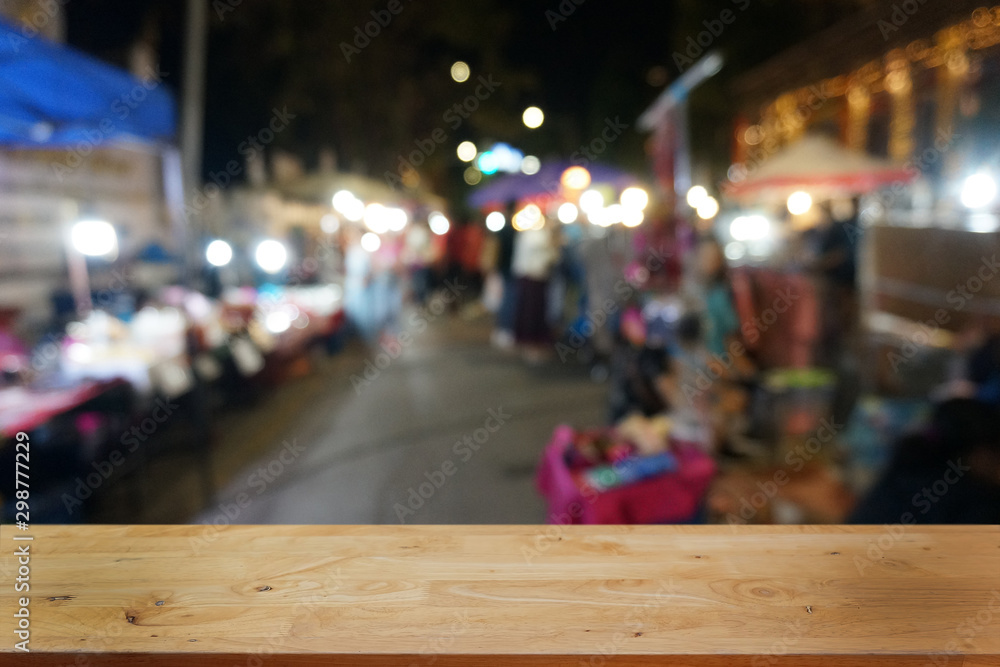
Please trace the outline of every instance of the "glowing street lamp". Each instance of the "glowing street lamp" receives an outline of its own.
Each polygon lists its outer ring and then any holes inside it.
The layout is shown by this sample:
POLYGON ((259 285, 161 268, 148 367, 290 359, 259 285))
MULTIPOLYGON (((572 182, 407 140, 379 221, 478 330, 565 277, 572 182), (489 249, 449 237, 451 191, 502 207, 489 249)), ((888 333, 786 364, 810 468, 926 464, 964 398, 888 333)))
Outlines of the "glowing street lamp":
POLYGON ((691 208, 697 209, 699 205, 704 199, 708 197, 708 192, 703 186, 695 185, 688 190, 686 197, 686 201, 691 208))
POLYGON ((431 213, 428 219, 429 227, 434 234, 440 236, 447 234, 450 228, 450 222, 444 214, 435 211, 431 213))
POLYGON ((100 219, 86 219, 76 222, 70 230, 67 256, 70 281, 79 317, 85 317, 92 308, 89 274, 85 257, 100 257, 116 254, 118 245, 117 234, 114 227, 108 222, 100 219))
POLYGON ((231 245, 223 240, 217 239, 209 243, 205 253, 206 261, 212 266, 220 268, 228 265, 231 261, 233 257, 233 251, 231 245))
POLYGON ((715 217, 719 211, 719 203, 714 197, 707 196, 699 202, 699 204, 696 208, 697 215, 704 220, 709 220, 715 217))
POLYGON ((506 219, 503 213, 495 211, 487 215, 486 220, 486 226, 489 231, 494 232, 500 231, 506 225, 506 219))
POLYGON ((257 247, 255 253, 255 259, 259 267, 264 271, 270 274, 277 274, 286 266, 288 259, 288 252, 285 246, 278 241, 269 239, 261 242, 257 247))
POLYGON ((542 125, 544 121, 544 113, 538 106, 532 106, 525 109, 522 115, 523 124, 530 129, 536 129, 542 125))
POLYGON ((71 231, 71 241, 73 248, 82 254, 88 256, 96 257, 108 255, 114 252, 117 247, 117 235, 113 225, 103 220, 89 219, 76 222, 71 231))
POLYGON ((561 176, 560 182, 565 189, 581 191, 586 189, 591 184, 591 175, 587 169, 581 166, 573 166, 565 170, 561 176))
POLYGON ((459 159, 464 162, 472 162, 476 157, 478 153, 478 149, 474 143, 470 141, 463 141, 457 147, 456 152, 459 159))
POLYGON ((789 196, 787 200, 787 208, 790 213, 794 215, 801 215, 806 213, 811 209, 813 202, 811 195, 804 191, 796 191, 789 196))
POLYGON ((469 79, 471 71, 469 65, 463 61, 456 61, 451 67, 450 73, 453 80, 460 83, 467 81, 469 79))
POLYGON ((566 202, 559 206, 557 213, 558 220, 564 224, 569 224, 575 222, 578 218, 579 212, 577 206, 570 202, 566 202))
POLYGON ((962 204, 968 209, 980 209, 988 207, 996 199, 998 192, 997 182, 988 173, 978 173, 970 176, 964 182, 960 197, 962 204))
POLYGON ((641 188, 635 187, 628 187, 620 194, 620 203, 627 209, 639 211, 644 211, 647 207, 649 203, 649 196, 647 192, 641 188))

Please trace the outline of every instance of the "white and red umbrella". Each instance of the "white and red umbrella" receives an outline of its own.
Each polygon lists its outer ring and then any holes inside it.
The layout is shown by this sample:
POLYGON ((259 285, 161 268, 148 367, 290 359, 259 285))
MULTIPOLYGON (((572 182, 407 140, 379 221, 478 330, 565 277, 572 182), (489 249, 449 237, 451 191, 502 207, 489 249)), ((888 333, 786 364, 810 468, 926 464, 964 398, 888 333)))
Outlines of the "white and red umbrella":
POLYGON ((894 162, 843 147, 830 138, 818 135, 807 135, 799 141, 780 150, 756 167, 750 167, 743 178, 724 187, 726 194, 738 200, 782 199, 799 190, 804 190, 816 197, 846 197, 868 193, 898 183, 909 183, 917 172, 894 162))

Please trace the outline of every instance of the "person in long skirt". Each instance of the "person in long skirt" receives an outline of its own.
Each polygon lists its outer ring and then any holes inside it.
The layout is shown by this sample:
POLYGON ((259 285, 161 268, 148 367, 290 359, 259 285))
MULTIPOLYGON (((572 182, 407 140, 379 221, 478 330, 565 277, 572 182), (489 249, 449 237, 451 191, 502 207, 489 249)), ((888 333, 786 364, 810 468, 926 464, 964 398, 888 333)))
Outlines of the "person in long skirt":
POLYGON ((557 258, 550 229, 543 228, 525 230, 518 233, 515 243, 512 270, 517 280, 517 299, 514 326, 515 340, 523 349, 526 359, 531 362, 542 361, 552 340, 547 315, 548 283, 552 268, 557 258))

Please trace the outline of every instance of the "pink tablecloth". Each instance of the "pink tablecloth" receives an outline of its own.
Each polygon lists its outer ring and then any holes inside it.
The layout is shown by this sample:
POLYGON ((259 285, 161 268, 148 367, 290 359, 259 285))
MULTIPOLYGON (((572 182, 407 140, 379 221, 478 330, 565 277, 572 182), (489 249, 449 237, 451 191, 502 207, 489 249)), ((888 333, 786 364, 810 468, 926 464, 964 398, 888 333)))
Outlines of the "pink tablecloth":
POLYGON ((674 450, 680 467, 677 471, 660 475, 599 493, 581 488, 564 462, 564 454, 573 436, 573 429, 566 425, 557 427, 549 444, 546 448, 538 472, 536 482, 538 490, 548 503, 547 522, 554 524, 644 524, 689 522, 695 518, 715 471, 715 464, 710 457, 694 447, 680 446, 674 450))
POLYGON ((28 431, 38 427, 54 417, 80 406, 120 383, 120 381, 87 381, 72 387, 40 391, 33 391, 23 387, 12 387, 0 389, 0 436, 11 437, 21 431, 28 431))

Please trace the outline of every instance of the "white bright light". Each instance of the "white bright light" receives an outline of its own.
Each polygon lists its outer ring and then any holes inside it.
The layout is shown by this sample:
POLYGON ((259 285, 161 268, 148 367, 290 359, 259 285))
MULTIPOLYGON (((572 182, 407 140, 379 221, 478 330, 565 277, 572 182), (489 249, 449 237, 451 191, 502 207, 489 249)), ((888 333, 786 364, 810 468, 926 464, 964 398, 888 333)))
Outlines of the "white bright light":
POLYGON ((598 190, 587 190, 580 196, 579 203, 580 209, 588 214, 601 209, 604 207, 604 197, 598 190))
POLYGON ((205 255, 209 264, 216 267, 222 267, 228 265, 232 259, 233 255, 232 247, 226 241, 217 239, 208 244, 205 255))
POLYGON ((365 225, 369 230, 378 234, 386 233, 389 229, 389 221, 391 216, 387 213, 387 209, 380 204, 374 203, 365 207, 363 219, 365 225))
POLYGON ((620 202, 625 208, 633 210, 642 211, 647 208, 649 201, 649 194, 644 190, 637 187, 631 187, 626 189, 621 193, 620 202))
POLYGON ((718 201, 712 197, 707 196, 703 199, 702 199, 696 209, 697 215, 704 220, 712 219, 718 213, 719 209, 718 201))
POLYGON ((342 213, 347 219, 353 222, 359 222, 364 218, 365 205, 361 200, 355 199, 348 205, 347 205, 342 213))
POLYGON ((385 208, 386 223, 390 231, 399 232, 405 228, 408 222, 408 215, 403 209, 397 208, 385 208))
POLYGON ((606 214, 610 223, 615 224, 622 223, 624 219, 624 207, 620 204, 613 204, 606 208, 606 214))
POLYGON ((377 234, 370 232, 366 232, 361 238, 360 242, 361 248, 370 253, 376 252, 381 247, 381 240, 377 234))
POLYGON ((487 215, 486 220, 486 225, 487 229, 493 232, 498 232, 505 226, 506 222, 505 216, 501 212, 495 211, 487 215))
POLYGON ((638 227, 644 220, 644 213, 640 210, 626 208, 624 212, 622 223, 627 227, 638 227))
POLYGON ((469 162, 473 161, 478 153, 478 149, 474 143, 470 141, 463 141, 457 147, 456 152, 459 159, 464 162, 469 162))
POLYGON ((78 363, 87 363, 93 360, 93 351, 91 347, 81 342, 74 342, 67 347, 66 352, 68 358, 72 361, 78 363))
POLYGON ((332 197, 332 203, 335 210, 352 222, 358 222, 362 220, 365 208, 364 203, 352 193, 346 190, 340 190, 332 197))
POLYGON ((695 209, 697 209, 704 199, 708 197, 707 191, 703 186, 697 185, 689 189, 686 196, 686 200, 689 206, 695 209))
POLYGON ((467 81, 470 75, 470 68, 467 63, 460 61, 456 61, 451 67, 450 73, 453 80, 460 83, 467 81))
POLYGON ((770 223, 767 218, 761 215, 752 215, 750 216, 740 216, 734 219, 730 226, 730 235, 737 241, 751 241, 760 240, 766 238, 770 231, 770 223))
POLYGON ((346 190, 340 190, 332 196, 332 206, 339 212, 343 213, 345 208, 351 204, 356 198, 354 194, 346 190))
POLYGON ((544 121, 544 114, 541 109, 536 106, 532 106, 525 109, 522 115, 522 119, 525 126, 531 129, 535 129, 541 126, 544 121))
POLYGON ((575 222, 578 218, 579 212, 576 206, 569 202, 565 202, 558 208, 557 215, 558 219, 564 224, 569 224, 575 222))
POLYGON ((270 333, 279 334, 288 330, 292 323, 292 319, 288 313, 281 310, 277 310, 267 314, 265 321, 265 326, 270 333))
POLYGON ((79 252, 88 256, 99 256, 106 255, 114 251, 117 246, 117 237, 114 227, 108 222, 101 220, 81 220, 74 225, 71 231, 71 244, 79 252))
POLYGON ((790 213, 794 215, 801 215, 806 213, 812 208, 813 200, 809 193, 802 191, 796 191, 789 196, 787 202, 787 208, 790 213))
POLYGON ((994 179, 988 173, 978 173, 970 176, 965 180, 961 193, 961 201, 964 206, 971 209, 979 209, 987 207, 996 199, 997 193, 997 185, 994 179))
POLYGON ((447 217, 439 212, 434 212, 430 214, 428 221, 430 229, 433 233, 440 236, 446 234, 450 228, 450 223, 447 217))
POLYGON ((529 175, 537 174, 541 167, 541 163, 539 158, 533 155, 529 155, 524 157, 521 162, 520 169, 524 174, 529 175))
POLYGON ((288 254, 287 250, 283 244, 275 240, 265 240, 258 245, 255 252, 255 259, 259 267, 267 273, 275 274, 282 270, 286 264, 288 259, 288 254))

